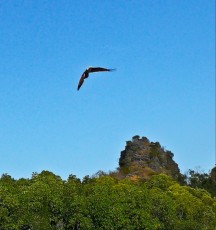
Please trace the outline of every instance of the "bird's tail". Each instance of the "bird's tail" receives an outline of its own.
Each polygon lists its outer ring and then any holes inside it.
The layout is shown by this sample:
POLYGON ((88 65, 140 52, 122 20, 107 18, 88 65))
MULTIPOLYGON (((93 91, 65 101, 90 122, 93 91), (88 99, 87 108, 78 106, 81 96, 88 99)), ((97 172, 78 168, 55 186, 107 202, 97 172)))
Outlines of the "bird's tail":
POLYGON ((112 69, 109 69, 109 71, 116 71, 116 68, 112 69))

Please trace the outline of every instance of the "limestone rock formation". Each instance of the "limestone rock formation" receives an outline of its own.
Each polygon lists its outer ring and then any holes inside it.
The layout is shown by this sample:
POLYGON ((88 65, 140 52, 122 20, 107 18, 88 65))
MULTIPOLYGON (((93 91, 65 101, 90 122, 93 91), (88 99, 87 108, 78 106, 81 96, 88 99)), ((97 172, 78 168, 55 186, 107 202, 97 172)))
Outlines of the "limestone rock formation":
POLYGON ((125 150, 121 151, 121 155, 119 161, 119 172, 126 177, 136 177, 140 178, 147 179, 152 175, 162 173, 167 174, 177 180, 182 177, 177 163, 173 159, 174 154, 170 151, 165 150, 160 144, 159 142, 151 142, 145 137, 141 137, 137 135, 132 138, 132 141, 127 141, 126 143, 125 150))

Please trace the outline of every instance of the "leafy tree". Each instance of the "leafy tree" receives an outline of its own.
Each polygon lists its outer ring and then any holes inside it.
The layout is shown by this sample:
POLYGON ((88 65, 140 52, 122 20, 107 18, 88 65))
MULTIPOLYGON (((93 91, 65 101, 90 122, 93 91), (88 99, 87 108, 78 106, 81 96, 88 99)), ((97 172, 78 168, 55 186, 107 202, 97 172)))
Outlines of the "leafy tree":
POLYGON ((216 225, 216 201, 206 190, 187 186, 182 186, 167 175, 154 175, 149 180, 144 181, 125 179, 120 180, 100 172, 93 177, 85 176, 82 182, 74 175, 70 175, 65 182, 58 176, 48 171, 43 171, 40 173, 34 173, 31 179, 22 179, 16 180, 5 173, 0 179, 0 230, 22 230, 33 229, 50 230, 54 229, 61 230, 83 229, 98 230, 102 229, 127 230, 139 229, 160 230, 192 230, 215 229, 216 225))
POLYGON ((216 179, 215 175, 216 167, 212 169, 211 173, 208 173, 202 172, 199 170, 189 170, 187 174, 186 173, 185 178, 187 185, 188 185, 194 188, 202 188, 206 190, 211 194, 214 196, 216 196, 216 179))

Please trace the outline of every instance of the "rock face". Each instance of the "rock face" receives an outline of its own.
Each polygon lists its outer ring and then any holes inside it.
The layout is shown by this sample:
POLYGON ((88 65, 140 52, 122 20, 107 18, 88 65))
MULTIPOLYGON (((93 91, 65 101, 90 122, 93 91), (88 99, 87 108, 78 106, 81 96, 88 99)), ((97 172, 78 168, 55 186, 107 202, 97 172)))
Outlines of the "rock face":
POLYGON ((159 142, 151 142, 145 137, 141 137, 137 135, 132 138, 132 141, 127 141, 126 144, 125 150, 121 151, 121 155, 119 161, 119 169, 121 173, 127 177, 132 177, 136 176, 137 177, 146 179, 150 177, 151 175, 156 174, 162 173, 167 174, 176 179, 181 177, 180 171, 176 162, 172 159, 174 155, 171 151, 164 150, 161 146, 159 142))
POLYGON ((211 180, 215 183, 216 183, 216 166, 213 168, 212 169, 210 173, 211 180))

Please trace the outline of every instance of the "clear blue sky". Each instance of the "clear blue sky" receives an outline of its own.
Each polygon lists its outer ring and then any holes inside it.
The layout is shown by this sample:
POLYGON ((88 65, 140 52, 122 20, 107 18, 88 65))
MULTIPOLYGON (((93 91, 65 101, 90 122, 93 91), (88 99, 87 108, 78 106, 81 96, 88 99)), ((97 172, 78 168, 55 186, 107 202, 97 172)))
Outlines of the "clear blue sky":
POLYGON ((13 1, 1 0, 0 5, 0 174, 7 173, 16 178, 31 177, 32 172, 51 171, 65 179, 72 173, 81 178, 86 175, 91 175, 100 170, 108 171, 117 168, 120 152, 125 146, 125 141, 129 140, 135 135, 146 136, 151 141, 159 141, 161 145, 174 153, 174 158, 183 173, 188 169, 193 169, 198 166, 207 171, 215 165, 215 1, 211 0, 155 0, 117 0, 90 0, 58 0, 17 0, 13 1), (96 73, 87 79, 81 89, 77 92, 77 84, 81 74, 87 66, 98 66, 117 68, 117 72, 107 73, 96 73))

